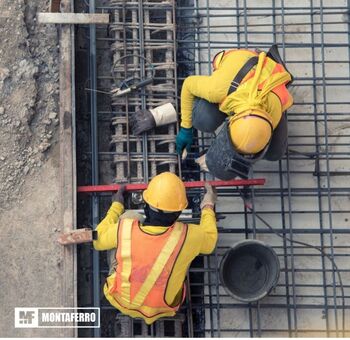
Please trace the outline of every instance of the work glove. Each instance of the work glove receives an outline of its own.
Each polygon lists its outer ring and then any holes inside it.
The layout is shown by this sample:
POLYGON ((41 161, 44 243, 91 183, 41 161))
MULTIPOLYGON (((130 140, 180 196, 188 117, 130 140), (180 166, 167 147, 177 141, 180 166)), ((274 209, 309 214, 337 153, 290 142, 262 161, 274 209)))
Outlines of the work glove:
POLYGON ((204 153, 203 155, 195 159, 195 163, 199 164, 200 168, 200 170, 205 172, 209 172, 209 170, 206 163, 206 156, 204 153))
POLYGON ((121 185, 118 191, 112 195, 112 202, 118 202, 122 204, 123 206, 124 204, 124 199, 125 189, 125 185, 121 185))
POLYGON ((216 189, 212 187, 209 183, 205 183, 205 186, 206 192, 204 196, 200 205, 200 208, 203 209, 204 207, 209 205, 213 207, 214 209, 214 206, 217 200, 217 196, 216 189))
POLYGON ((152 129, 158 126, 166 125, 177 121, 177 115, 176 111, 174 107, 171 103, 168 103, 157 107, 153 109, 142 109, 138 111, 131 115, 130 123, 132 131, 134 135, 139 135, 142 133, 152 129))
POLYGON ((185 147, 187 151, 191 151, 190 150, 193 140, 193 129, 191 128, 185 128, 181 127, 179 132, 176 138, 176 150, 179 155, 182 155, 183 150, 185 147))

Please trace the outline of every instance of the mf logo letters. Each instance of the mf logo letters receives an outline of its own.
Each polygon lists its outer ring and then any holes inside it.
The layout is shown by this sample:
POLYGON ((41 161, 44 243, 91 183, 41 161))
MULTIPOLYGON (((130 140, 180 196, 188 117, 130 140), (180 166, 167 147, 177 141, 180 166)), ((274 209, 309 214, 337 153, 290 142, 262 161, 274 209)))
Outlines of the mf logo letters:
POLYGON ((34 328, 38 327, 38 309, 36 308, 15 308, 15 328, 34 328))

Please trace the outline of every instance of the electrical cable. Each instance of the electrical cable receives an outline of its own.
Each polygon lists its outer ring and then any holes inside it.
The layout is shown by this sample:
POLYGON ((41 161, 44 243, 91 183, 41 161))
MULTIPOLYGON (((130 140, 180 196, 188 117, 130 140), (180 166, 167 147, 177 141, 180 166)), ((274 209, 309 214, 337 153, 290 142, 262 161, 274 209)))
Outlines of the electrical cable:
MULTIPOLYGON (((130 53, 121 57, 115 61, 114 62, 112 68, 112 76, 116 84, 120 81, 119 80, 116 75, 116 66, 122 61, 126 62, 126 59, 136 57, 145 61, 149 66, 150 67, 145 70, 147 71, 151 71, 151 78, 154 79, 155 77, 155 67, 151 61, 150 61, 145 57, 139 54, 134 54, 130 53)), ((128 69, 128 72, 133 73, 138 71, 137 68, 133 68, 135 69, 128 69)), ((121 83, 120 87, 121 86, 123 85, 126 79, 124 79, 121 83)), ((127 80, 137 79, 134 76, 127 80)), ((140 81, 142 81, 141 78, 140 81)))
MULTIPOLYGON (((252 207, 245 203, 245 207, 251 212, 267 227, 275 234, 281 238, 290 242, 290 243, 302 245, 316 250, 326 257, 332 264, 336 271, 338 278, 341 291, 342 307, 342 336, 345 337, 345 297, 344 288, 342 280, 340 271, 333 257, 326 253, 325 253, 323 249, 317 246, 315 246, 305 242, 293 240, 275 230, 271 225, 252 209, 252 207)), ((244 202, 245 202, 245 198, 241 195, 244 202)))

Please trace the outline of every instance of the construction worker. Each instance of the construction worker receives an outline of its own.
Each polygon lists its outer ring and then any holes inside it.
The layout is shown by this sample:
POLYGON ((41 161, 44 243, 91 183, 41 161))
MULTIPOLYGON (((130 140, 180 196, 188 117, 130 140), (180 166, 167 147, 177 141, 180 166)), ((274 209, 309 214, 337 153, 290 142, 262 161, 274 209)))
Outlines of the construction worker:
POLYGON ((209 254, 214 250, 217 240, 217 231, 214 207, 216 200, 216 192, 206 183, 206 192, 200 205, 201 209, 201 216, 200 225, 188 224, 177 222, 182 210, 186 208, 188 203, 184 184, 179 177, 169 172, 164 172, 152 179, 143 194, 145 205, 144 211, 146 218, 141 222, 142 218, 124 211, 124 190, 123 186, 113 197, 113 202, 105 218, 97 227, 98 236, 93 245, 96 250, 114 250, 110 264, 110 272, 104 287, 104 293, 108 301, 121 312, 135 318, 142 318, 148 325, 162 317, 174 316, 184 300, 186 292, 184 283, 187 270, 195 257, 200 254, 209 254))
POLYGON ((210 171, 214 176, 224 180, 232 179, 238 175, 244 178, 248 177, 252 165, 258 160, 263 158, 272 161, 279 160, 284 155, 287 145, 287 117, 282 113, 292 105, 293 100, 285 85, 291 82, 292 77, 283 64, 275 44, 268 53, 245 50, 237 50, 223 51, 217 54, 213 61, 213 74, 209 76, 188 76, 183 83, 181 94, 181 127, 176 139, 177 153, 182 154, 184 148, 190 149, 193 139, 193 127, 204 132, 214 132, 224 121, 225 123, 206 154, 197 159, 202 170, 210 171))

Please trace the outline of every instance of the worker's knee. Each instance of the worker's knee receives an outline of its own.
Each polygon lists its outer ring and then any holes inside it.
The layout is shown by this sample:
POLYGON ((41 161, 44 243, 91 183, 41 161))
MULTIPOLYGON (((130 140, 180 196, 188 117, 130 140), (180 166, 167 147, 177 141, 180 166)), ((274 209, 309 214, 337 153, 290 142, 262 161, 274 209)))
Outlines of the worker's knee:
POLYGON ((271 143, 265 155, 264 154, 264 159, 268 160, 269 161, 277 161, 282 159, 285 154, 287 150, 287 136, 283 141, 279 141, 279 143, 271 143))
POLYGON ((227 116, 222 112, 218 109, 218 104, 211 103, 204 99, 200 98, 196 98, 193 105, 192 114, 192 125, 198 130, 205 132, 214 132, 223 122, 227 116))
POLYGON ((287 118, 285 114, 283 114, 280 121, 278 125, 274 131, 270 145, 265 155, 264 154, 264 159, 268 160, 269 161, 276 161, 282 159, 285 154, 287 150, 288 142, 288 131, 287 118))

